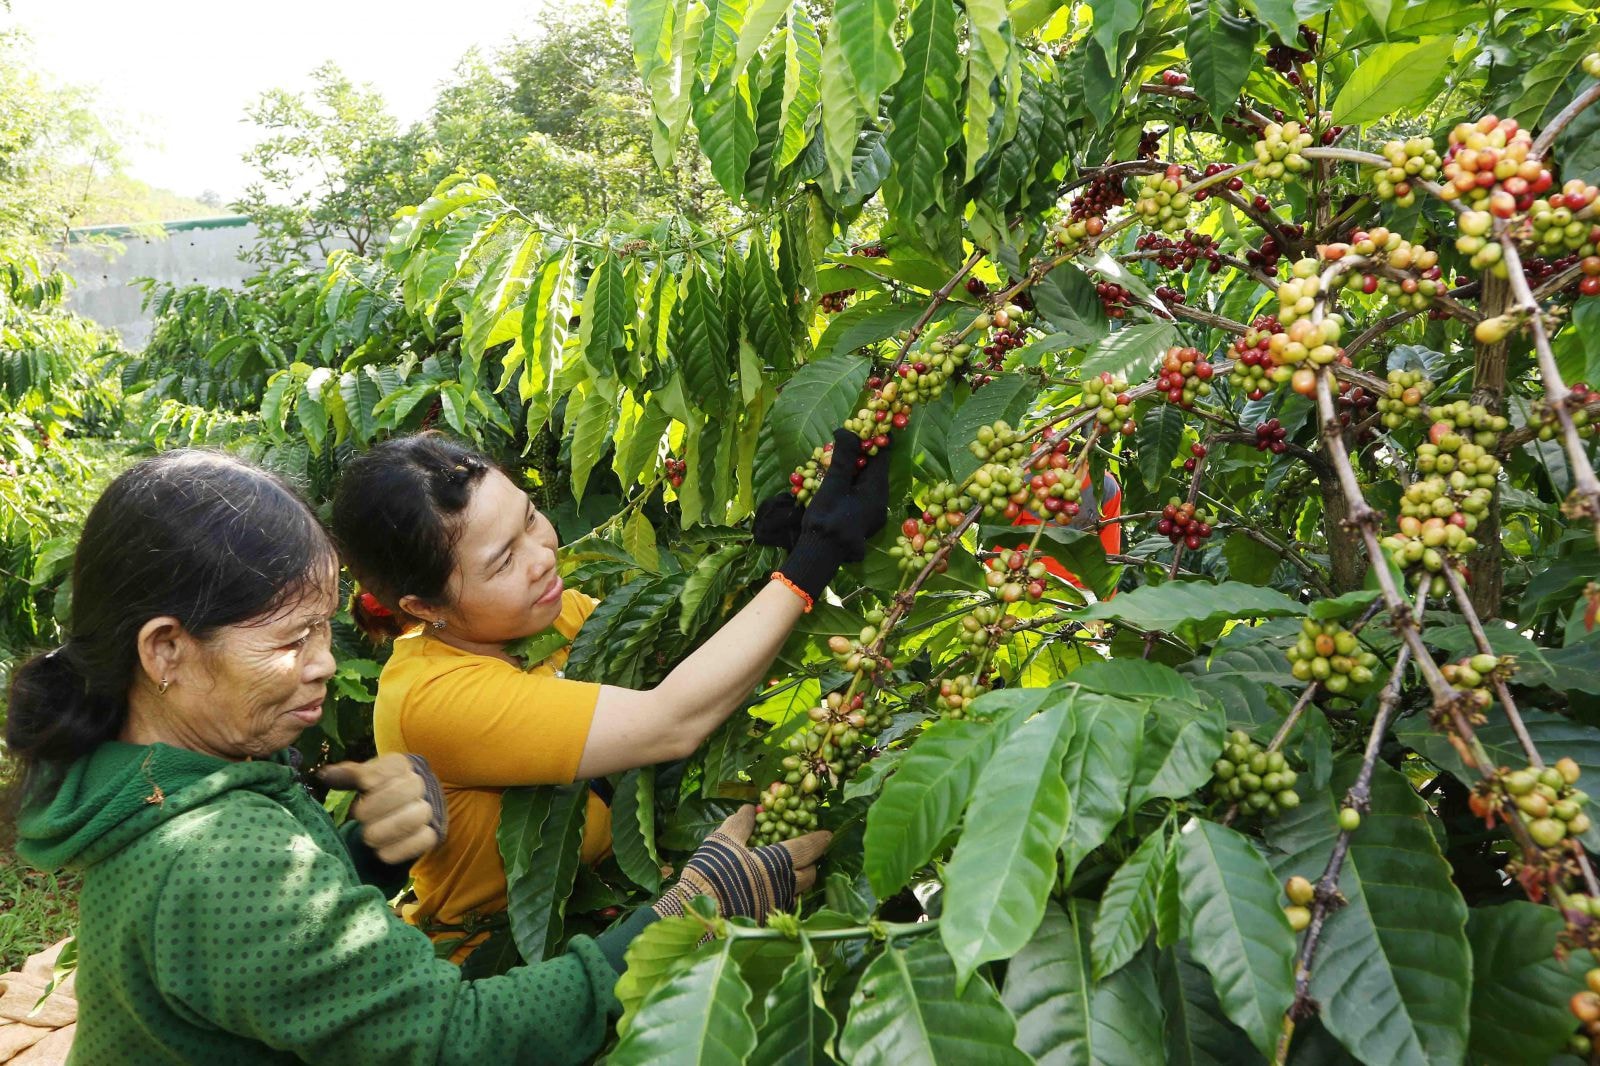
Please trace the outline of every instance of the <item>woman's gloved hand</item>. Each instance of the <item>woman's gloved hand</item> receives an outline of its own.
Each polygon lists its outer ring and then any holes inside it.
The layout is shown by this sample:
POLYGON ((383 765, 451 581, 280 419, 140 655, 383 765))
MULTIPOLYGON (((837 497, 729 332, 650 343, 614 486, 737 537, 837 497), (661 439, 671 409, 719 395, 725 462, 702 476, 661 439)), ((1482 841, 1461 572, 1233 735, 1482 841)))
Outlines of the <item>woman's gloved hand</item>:
POLYGON ((816 881, 816 863, 831 842, 832 834, 823 830, 772 845, 751 849, 745 845, 755 825, 755 806, 745 804, 708 837, 686 863, 679 881, 652 906, 661 917, 682 916, 689 901, 701 895, 712 897, 721 917, 741 916, 763 921, 771 911, 791 911, 798 892, 810 888, 816 881))
MULTIPOLYGON (((831 463, 808 506, 801 513, 798 534, 789 558, 777 572, 815 601, 845 562, 860 562, 865 556, 867 542, 886 525, 889 494, 889 449, 883 446, 858 469, 863 442, 852 432, 842 428, 835 431, 831 463)), ((780 528, 778 511, 769 514, 771 528, 780 528)))
POLYGON ((395 865, 411 862, 444 841, 447 831, 447 815, 440 784, 425 759, 419 755, 390 753, 365 762, 343 762, 323 767, 318 775, 329 788, 358 791, 349 815, 361 824, 362 841, 386 864, 395 865))

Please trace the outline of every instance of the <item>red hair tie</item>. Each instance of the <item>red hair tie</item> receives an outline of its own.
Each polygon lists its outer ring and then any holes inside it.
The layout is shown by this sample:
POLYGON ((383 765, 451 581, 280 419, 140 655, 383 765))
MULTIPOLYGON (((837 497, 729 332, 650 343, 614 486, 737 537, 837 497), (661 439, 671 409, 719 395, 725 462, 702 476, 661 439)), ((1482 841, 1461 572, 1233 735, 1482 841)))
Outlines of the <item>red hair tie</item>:
POLYGON ((392 617, 392 612, 377 600, 372 593, 364 591, 359 594, 357 598, 364 610, 369 614, 376 617, 392 617))

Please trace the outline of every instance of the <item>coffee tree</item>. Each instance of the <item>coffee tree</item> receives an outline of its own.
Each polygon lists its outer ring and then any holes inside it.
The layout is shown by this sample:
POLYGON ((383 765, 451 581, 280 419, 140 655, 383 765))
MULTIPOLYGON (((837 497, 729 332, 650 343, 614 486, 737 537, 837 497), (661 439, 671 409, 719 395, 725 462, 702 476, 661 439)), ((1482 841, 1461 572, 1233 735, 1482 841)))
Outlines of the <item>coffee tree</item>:
MULTIPOLYGON (((508 792, 499 836, 510 883, 510 929, 468 962, 474 973, 542 954, 660 886, 684 853, 739 802, 757 802, 762 840, 833 829, 825 887, 763 929, 702 914, 655 923, 634 946, 618 992, 625 1009, 608 1062, 1531 1062, 1592 1057, 1600 1026, 1600 888, 1588 850, 1600 844, 1585 792, 1600 780, 1600 485, 1593 470, 1600 313, 1600 23, 1581 6, 1412 3, 853 0, 808 4, 633 0, 627 15, 659 164, 670 164, 689 128, 742 222, 715 234, 682 217, 590 234, 520 213, 487 177, 456 177, 399 217, 381 263, 341 256, 305 295, 321 342, 265 360, 265 398, 243 431, 261 455, 310 467, 383 434, 435 423, 517 457, 563 523, 567 579, 604 599, 571 646, 568 676, 647 685, 742 601, 774 564, 738 527, 766 495, 813 491, 839 424, 890 455, 896 514, 869 554, 802 621, 761 694, 687 763, 628 773, 615 783, 613 861, 581 868, 582 787, 508 792)), ((358 704, 368 680, 357 672, 340 689, 358 704)))

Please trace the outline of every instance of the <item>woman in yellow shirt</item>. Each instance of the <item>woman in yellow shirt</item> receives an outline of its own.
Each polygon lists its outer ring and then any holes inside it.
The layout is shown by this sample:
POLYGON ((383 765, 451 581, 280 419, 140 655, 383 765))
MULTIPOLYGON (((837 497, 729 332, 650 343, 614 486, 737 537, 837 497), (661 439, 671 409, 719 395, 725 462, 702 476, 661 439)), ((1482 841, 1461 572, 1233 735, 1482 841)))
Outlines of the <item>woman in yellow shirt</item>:
MULTIPOLYGON (((803 515, 775 497, 758 518, 758 540, 789 541, 790 557, 745 608, 650 690, 564 680, 565 650, 526 672, 506 645, 553 627, 571 639, 596 602, 563 584, 557 565, 555 529, 523 492, 487 458, 435 432, 385 441, 351 462, 341 479, 333 505, 332 527, 347 564, 364 588, 355 615, 370 634, 394 639, 394 650, 379 679, 373 724, 378 751, 424 755, 443 785, 451 829, 446 843, 418 860, 412 869, 415 900, 404 915, 415 924, 452 928, 501 913, 507 906, 505 874, 496 842, 501 790, 512 786, 563 784, 686 757, 740 705, 762 677, 792 628, 845 562, 863 559, 867 540, 885 525, 888 493, 887 450, 867 460, 854 433, 839 430, 830 469, 803 515)), ((584 861, 595 862, 610 849, 610 809, 591 790, 583 846, 584 861)))

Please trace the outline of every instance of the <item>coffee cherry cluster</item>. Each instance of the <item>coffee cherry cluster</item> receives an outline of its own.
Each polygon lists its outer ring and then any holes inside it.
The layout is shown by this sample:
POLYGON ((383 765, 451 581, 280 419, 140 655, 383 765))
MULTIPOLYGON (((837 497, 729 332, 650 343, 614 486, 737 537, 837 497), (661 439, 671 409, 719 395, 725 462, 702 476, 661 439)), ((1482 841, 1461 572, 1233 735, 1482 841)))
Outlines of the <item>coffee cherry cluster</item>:
POLYGON ((1254 143, 1255 162, 1250 173, 1258 181, 1290 179, 1311 169, 1311 162, 1299 153, 1311 146, 1314 139, 1312 133, 1295 121, 1285 123, 1270 123, 1262 130, 1263 136, 1254 143))
POLYGON ((1447 200, 1461 200, 1464 206, 1487 211, 1502 220, 1530 209, 1535 199, 1551 187, 1554 178, 1541 160, 1530 156, 1533 140, 1527 130, 1520 128, 1514 119, 1486 115, 1474 123, 1461 123, 1451 131, 1442 169, 1443 183, 1440 196, 1447 200))
POLYGON ((818 488, 827 469, 831 465, 833 446, 831 442, 825 445, 814 448, 811 456, 789 478, 791 494, 802 504, 808 503, 818 488))
POLYGON ((1014 603, 1026 597, 1029 601, 1038 601, 1046 592, 1048 569, 1036 555, 1020 548, 996 553, 986 561, 985 582, 991 593, 1003 603, 1014 603))
POLYGON ((987 342, 982 345, 982 352, 989 357, 986 366, 992 370, 1001 370, 1006 352, 1026 345, 1028 313, 1013 303, 987 314, 978 316, 973 325, 979 331, 991 329, 987 342))
POLYGON ((874 243, 855 246, 851 250, 851 255, 866 258, 877 258, 884 257, 889 249, 882 243, 874 243))
POLYGON ((1191 273, 1197 265, 1204 262, 1209 273, 1217 273, 1222 266, 1221 253, 1215 238, 1186 229, 1181 239, 1175 240, 1153 232, 1144 233, 1137 238, 1135 246, 1139 251, 1155 251, 1154 261, 1162 268, 1171 270, 1180 269, 1186 273, 1191 273))
POLYGON ((1595 78, 1600 79, 1600 52, 1593 52, 1585 55, 1581 62, 1582 69, 1589 76, 1595 78))
MULTIPOLYGON (((1600 423, 1593 422, 1586 407, 1591 401, 1600 398, 1600 394, 1579 380, 1570 386, 1570 400, 1569 415, 1580 437, 1594 438, 1600 430, 1600 423)), ((1553 440, 1562 432, 1556 412, 1546 403, 1539 401, 1535 406, 1535 415, 1539 419, 1538 438, 1542 441, 1553 440)))
POLYGON ((985 686, 972 676, 963 674, 940 681, 935 703, 942 718, 958 720, 966 717, 968 705, 986 690, 985 686))
MULTIPOLYGON (((1585 975, 1586 988, 1572 995, 1569 1001, 1569 1009, 1577 1019, 1583 1031, 1570 1035, 1566 1050, 1575 1056, 1588 1061, 1593 1052, 1596 1042, 1600 1040, 1600 968, 1592 968, 1585 975)), ((1600 53, 1595 53, 1585 59, 1586 71, 1589 59, 1596 59, 1595 67, 1600 68, 1600 53)), ((1600 917, 1600 906, 1591 914, 1586 911, 1585 925, 1591 918, 1600 917)), ((1569 908, 1575 902, 1589 897, 1571 896, 1568 900, 1569 908)), ((1591 73, 1596 77, 1600 77, 1600 73, 1591 73)))
POLYGON ((1132 412, 1132 398, 1127 394, 1128 382, 1104 372, 1083 382, 1082 404, 1086 410, 1099 408, 1095 414, 1100 425, 1108 428, 1114 424, 1127 421, 1132 412))
POLYGON ((1093 178, 1073 200, 1069 209, 1070 218, 1074 221, 1086 221, 1092 218, 1104 219, 1113 209, 1126 203, 1126 194, 1122 181, 1118 178, 1101 175, 1093 178))
POLYGON ((679 487, 683 484, 686 473, 686 461, 668 457, 664 461, 665 475, 670 485, 675 488, 679 487))
MULTIPOLYGON (((889 556, 897 559, 900 571, 904 574, 917 573, 932 560, 939 548, 940 539, 959 524, 975 501, 959 493, 955 484, 943 482, 930 489, 926 508, 918 518, 909 518, 904 521, 895 545, 888 549, 889 556)), ((936 566, 936 572, 945 572, 948 561, 942 558, 936 566)))
POLYGON ((1128 307, 1134 303, 1134 297, 1131 291, 1120 285, 1110 282, 1100 281, 1095 284, 1096 294, 1109 318, 1120 319, 1124 317, 1128 307))
POLYGON ((1388 386, 1385 395, 1379 397, 1377 403, 1384 426, 1396 430, 1408 422, 1420 421, 1424 416, 1423 399, 1433 390, 1433 383, 1424 377, 1420 371, 1394 369, 1387 373, 1388 386))
POLYGON ((1349 383, 1341 380, 1337 382, 1338 392, 1336 403, 1338 410, 1338 420, 1341 427, 1359 426, 1356 441, 1363 442, 1372 439, 1372 429, 1364 424, 1366 418, 1376 403, 1376 398, 1362 386, 1349 383))
POLYGON ((1403 308, 1425 311, 1441 288, 1437 253, 1419 244, 1414 244, 1384 227, 1376 227, 1370 231, 1356 231, 1348 244, 1333 244, 1322 248, 1322 258, 1328 261, 1336 261, 1349 254, 1361 255, 1398 270, 1415 272, 1417 276, 1397 279, 1375 273, 1354 271, 1342 275, 1341 282, 1345 287, 1356 288, 1369 295, 1381 292, 1403 308))
POLYGON ((992 635, 1015 624, 1014 619, 1005 613, 1003 606, 998 601, 977 605, 962 618, 957 633, 957 642, 976 650, 988 645, 992 635))
POLYGON ((818 305, 823 312, 830 314, 835 314, 841 312, 845 309, 849 298, 855 294, 856 290, 852 288, 839 290, 835 292, 823 294, 818 301, 818 305))
POLYGON ((1484 653, 1463 658, 1455 662, 1444 664, 1439 668, 1446 681, 1453 687, 1466 694, 1478 712, 1487 709, 1492 702, 1491 675, 1503 665, 1501 659, 1493 655, 1484 653))
POLYGON ((1172 87, 1180 86, 1188 82, 1188 75, 1180 71, 1172 69, 1169 69, 1162 72, 1161 77, 1162 83, 1167 86, 1172 87))
POLYGON ((1188 214, 1193 198, 1183 191, 1184 179, 1182 166, 1172 164, 1161 174, 1142 175, 1137 179, 1138 195, 1134 205, 1134 210, 1141 223, 1148 228, 1170 233, 1181 232, 1186 228, 1188 214))
MULTIPOLYGON (((1275 274, 1284 251, 1274 236, 1264 236, 1259 249, 1246 249, 1245 258, 1248 263, 1270 274, 1275 274)), ((1303 227, 1291 225, 1280 226, 1287 238, 1297 239, 1303 236, 1303 227)), ((1263 197, 1257 196, 1254 205, 1257 211, 1267 214, 1271 214, 1271 204, 1263 197)))
POLYGON ((864 407, 845 420, 843 427, 861 437, 866 454, 875 454, 878 449, 886 446, 890 443, 889 433, 905 428, 909 423, 911 403, 900 394, 900 381, 890 380, 873 390, 864 407))
MULTIPOLYGON (((1215 185, 1194 191, 1193 196, 1195 203, 1202 202, 1219 192, 1224 188, 1230 191, 1237 192, 1244 190, 1243 178, 1235 174, 1219 186, 1215 185)), ((1204 168, 1202 176, 1208 178, 1229 169, 1228 164, 1218 162, 1209 164, 1204 168)))
POLYGON ((1600 213, 1600 189, 1574 178, 1565 183, 1559 192, 1534 201, 1529 212, 1534 247, 1540 255, 1553 258, 1568 253, 1586 257, 1595 255, 1600 243, 1600 225, 1596 222, 1600 213))
POLYGON ((1280 419, 1272 418, 1257 425, 1255 429, 1255 446, 1262 451, 1271 451, 1275 454, 1283 454, 1287 449, 1287 431, 1281 424, 1280 419))
POLYGON ((1301 25, 1299 32, 1300 39, 1305 45, 1305 49, 1298 49, 1274 42, 1268 49, 1266 63, 1272 69, 1286 74, 1292 72, 1295 67, 1313 60, 1318 37, 1317 33, 1308 26, 1301 25))
POLYGON ((931 340, 920 354, 894 368, 891 382, 875 375, 868 379, 868 388, 874 391, 874 398, 890 401, 892 412, 909 414, 910 407, 935 401, 972 350, 969 344, 955 342, 951 337, 943 336, 931 340), (896 386, 893 394, 888 393, 890 383, 896 386))
POLYGON ((1186 409, 1192 407, 1196 398, 1209 396, 1213 390, 1210 381, 1216 372, 1215 368, 1200 351, 1193 347, 1174 347, 1168 349, 1158 373, 1157 387, 1170 402, 1186 409))
POLYGON ((1314 900, 1315 894, 1314 887, 1309 880, 1301 876, 1291 876, 1285 883, 1285 894, 1290 903, 1283 910, 1293 932, 1298 933, 1304 930, 1310 924, 1311 916, 1310 906, 1314 900))
POLYGON ((891 668, 893 664, 886 657, 872 653, 870 647, 879 637, 878 624, 868 623, 855 640, 840 634, 829 638, 828 645, 830 651, 843 669, 850 674, 868 673, 891 668))
POLYGON ((1157 533, 1167 537, 1174 545, 1181 544, 1191 550, 1198 550, 1212 534, 1215 515, 1197 509, 1195 505, 1173 497, 1163 508, 1156 527, 1157 533))
POLYGON ((1585 255, 1580 262, 1581 277, 1577 285, 1580 296, 1588 297, 1600 296, 1600 255, 1585 255))
POLYGON ((1233 341, 1234 361, 1232 377, 1251 400, 1263 399, 1275 385, 1288 381, 1293 371, 1279 359, 1288 343, 1288 337, 1274 315, 1259 316, 1244 333, 1233 341))
MULTIPOLYGON (((1050 450, 1034 461, 1026 485, 1026 495, 1023 499, 1012 498, 1012 502, 1042 521, 1062 525, 1070 524, 1079 512, 1082 479, 1071 455, 1072 442, 1063 435, 1050 450)), ((1013 519, 1017 516, 1008 514, 1013 519)))
POLYGON ((1422 180, 1431 181, 1438 178, 1442 162, 1431 141, 1420 136, 1403 140, 1390 140, 1382 146, 1381 153, 1390 164, 1374 173, 1375 190, 1379 199, 1384 201, 1393 200, 1397 206, 1404 208, 1414 205, 1416 196, 1415 182, 1422 180))
MULTIPOLYGON (((1502 785, 1527 827, 1529 834, 1537 845, 1544 848, 1559 847, 1566 838, 1579 836, 1590 828, 1592 821, 1583 809, 1589 796, 1575 787, 1581 771, 1573 759, 1564 758, 1554 765, 1541 770, 1533 767, 1507 773, 1502 779, 1502 785)), ((1494 659, 1485 655, 1474 658, 1494 659)))
POLYGON ((1299 805, 1300 799, 1293 787, 1299 775, 1288 764, 1281 752, 1267 752, 1244 732, 1236 730, 1230 736, 1221 756, 1214 764, 1213 790, 1219 798, 1236 802, 1245 813, 1258 813, 1270 818, 1299 805))
POLYGON ((1320 263, 1316 259, 1302 258, 1291 266, 1291 278, 1279 284, 1276 293, 1279 305, 1277 318, 1284 327, 1292 325, 1297 319, 1311 314, 1322 289, 1319 275, 1320 263))
POLYGON ((781 762, 783 777, 765 787, 758 801, 754 840, 760 846, 803 835, 817 827, 817 813, 825 791, 861 763, 860 746, 864 738, 876 736, 887 723, 887 716, 864 706, 864 699, 859 693, 846 702, 844 694, 835 692, 808 712, 809 723, 784 743, 788 753, 781 762))
POLYGON ((1350 687, 1370 684, 1374 678, 1374 667, 1379 663, 1376 655, 1362 648, 1355 634, 1336 621, 1321 623, 1309 618, 1303 621, 1301 635, 1287 652, 1292 674, 1299 680, 1320 682, 1327 691, 1336 695, 1345 693, 1350 687))
POLYGON ((1050 234, 1060 252, 1069 252, 1075 250, 1088 240, 1098 237, 1104 230, 1104 219, 1097 215, 1081 219, 1069 217, 1061 217, 1052 224, 1050 234))

